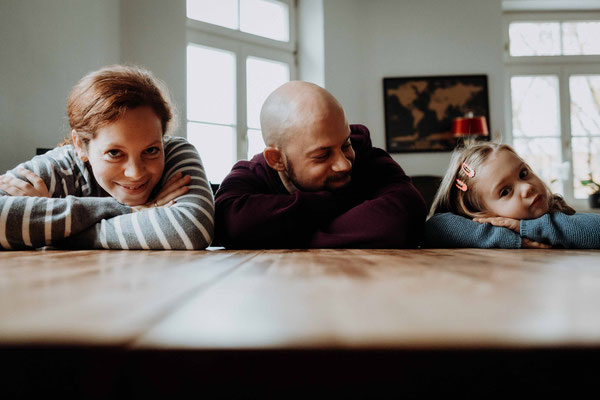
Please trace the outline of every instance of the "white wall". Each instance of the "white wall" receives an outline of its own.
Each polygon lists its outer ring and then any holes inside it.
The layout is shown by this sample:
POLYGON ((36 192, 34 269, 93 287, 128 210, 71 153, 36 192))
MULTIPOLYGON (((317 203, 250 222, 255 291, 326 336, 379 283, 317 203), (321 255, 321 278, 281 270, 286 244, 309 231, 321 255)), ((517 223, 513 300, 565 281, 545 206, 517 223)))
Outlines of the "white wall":
POLYGON ((34 156, 36 147, 55 147, 68 133, 66 110, 67 97, 72 86, 86 73, 105 65, 119 62, 119 0, 1 0, 0 6, 0 169, 1 173, 34 156))
MULTIPOLYGON (((487 74, 490 105, 490 119, 492 132, 503 132, 504 128, 502 15, 501 2, 497 0, 323 0, 325 86, 343 104, 351 123, 362 123, 368 126, 371 132, 374 145, 385 148, 385 135, 383 89, 382 78, 389 77, 465 74, 487 74)), ((428 174, 443 174, 449 161, 449 153, 404 153, 393 155, 409 175, 428 174)))
POLYGON ((143 66, 152 71, 155 76, 166 83, 179 114, 180 126, 176 134, 184 137, 185 131, 186 76, 186 13, 185 0, 121 0, 121 33, 120 62, 143 66))

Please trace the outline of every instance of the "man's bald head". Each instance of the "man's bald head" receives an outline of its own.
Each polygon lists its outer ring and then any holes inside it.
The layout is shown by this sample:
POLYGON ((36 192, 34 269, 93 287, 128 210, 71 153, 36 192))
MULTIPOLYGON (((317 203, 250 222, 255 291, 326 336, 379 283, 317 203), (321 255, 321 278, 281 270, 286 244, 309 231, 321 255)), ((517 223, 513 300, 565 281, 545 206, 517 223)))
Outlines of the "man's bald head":
POLYGON ((310 129, 312 125, 326 119, 333 113, 340 113, 345 117, 344 112, 339 102, 326 90, 314 84, 301 81, 293 81, 282 85, 269 95, 265 101, 261 110, 260 118, 262 134, 266 146, 282 148, 292 134, 299 132, 298 128, 310 129))

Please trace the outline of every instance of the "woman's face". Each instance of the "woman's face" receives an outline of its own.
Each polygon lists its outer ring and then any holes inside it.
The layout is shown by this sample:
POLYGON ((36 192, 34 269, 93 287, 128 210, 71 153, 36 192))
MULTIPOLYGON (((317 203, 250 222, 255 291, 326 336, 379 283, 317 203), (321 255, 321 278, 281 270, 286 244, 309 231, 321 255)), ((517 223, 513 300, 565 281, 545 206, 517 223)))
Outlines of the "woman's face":
POLYGON ((161 123, 159 119, 150 107, 146 106, 128 110, 122 118, 105 126, 97 131, 96 135, 85 148, 75 133, 72 139, 79 155, 83 159, 87 158, 90 164, 95 178, 101 187, 113 197, 122 203, 131 206, 141 205, 147 202, 152 191, 161 178, 164 168, 164 153, 161 123))

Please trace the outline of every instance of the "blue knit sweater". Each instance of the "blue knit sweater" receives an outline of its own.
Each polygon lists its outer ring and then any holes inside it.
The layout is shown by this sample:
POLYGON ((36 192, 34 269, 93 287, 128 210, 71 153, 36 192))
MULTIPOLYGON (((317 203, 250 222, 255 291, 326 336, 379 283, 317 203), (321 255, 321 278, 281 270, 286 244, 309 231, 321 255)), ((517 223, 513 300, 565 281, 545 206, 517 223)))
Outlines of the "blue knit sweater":
POLYGON ((581 213, 570 215, 558 212, 545 214, 541 218, 520 221, 520 235, 506 228, 494 226, 488 223, 482 224, 461 216, 450 213, 442 213, 434 215, 426 223, 426 247, 433 248, 473 247, 478 248, 521 248, 522 244, 521 239, 523 237, 538 242, 550 244, 555 248, 600 249, 600 215, 581 213))

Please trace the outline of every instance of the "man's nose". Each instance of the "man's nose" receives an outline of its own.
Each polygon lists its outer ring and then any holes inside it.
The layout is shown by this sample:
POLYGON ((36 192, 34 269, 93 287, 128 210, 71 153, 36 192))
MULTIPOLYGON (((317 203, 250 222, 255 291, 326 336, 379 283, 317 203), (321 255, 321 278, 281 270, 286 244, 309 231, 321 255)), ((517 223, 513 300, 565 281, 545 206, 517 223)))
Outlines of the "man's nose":
POLYGON ((332 170, 335 172, 345 172, 350 171, 352 167, 352 163, 345 155, 342 151, 338 151, 335 160, 332 166, 332 170))

